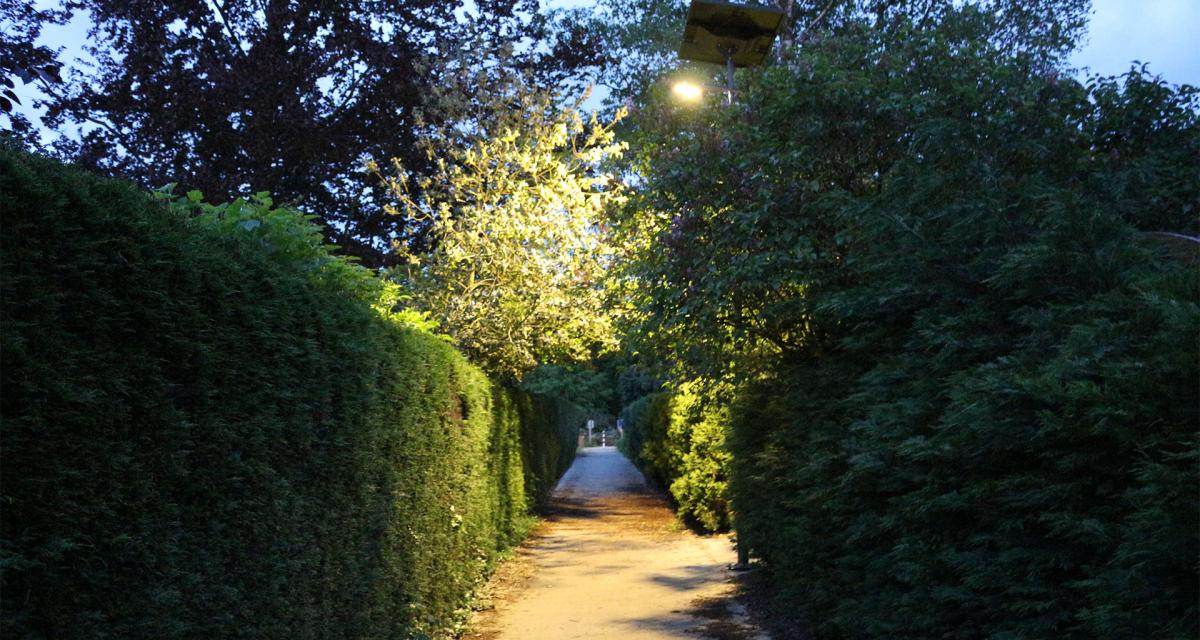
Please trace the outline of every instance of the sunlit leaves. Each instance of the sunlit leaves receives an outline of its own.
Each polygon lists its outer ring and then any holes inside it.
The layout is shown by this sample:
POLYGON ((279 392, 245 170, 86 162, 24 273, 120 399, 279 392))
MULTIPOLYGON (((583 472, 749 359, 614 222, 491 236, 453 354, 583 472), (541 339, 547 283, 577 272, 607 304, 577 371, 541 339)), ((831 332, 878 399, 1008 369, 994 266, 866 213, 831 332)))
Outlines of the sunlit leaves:
POLYGON ((601 281, 611 259, 602 223, 604 210, 623 199, 617 181, 603 168, 606 161, 620 156, 624 145, 614 142, 611 126, 582 116, 577 105, 564 108, 554 94, 531 87, 526 78, 515 73, 489 85, 492 93, 475 96, 470 119, 460 128, 433 130, 424 141, 436 168, 428 175, 414 175, 397 161, 385 179, 395 201, 392 212, 429 227, 434 249, 421 255, 397 246, 409 263, 393 271, 396 279, 412 296, 414 306, 427 312, 472 356, 493 372, 516 378, 540 362, 580 361, 613 344, 611 321, 604 312, 601 281))

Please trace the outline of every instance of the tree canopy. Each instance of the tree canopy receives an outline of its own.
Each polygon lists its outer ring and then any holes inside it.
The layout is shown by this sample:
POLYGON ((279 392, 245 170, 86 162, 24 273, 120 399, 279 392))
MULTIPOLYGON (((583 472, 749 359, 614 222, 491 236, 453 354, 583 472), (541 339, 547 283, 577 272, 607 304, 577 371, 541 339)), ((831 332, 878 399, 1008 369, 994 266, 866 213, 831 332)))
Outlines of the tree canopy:
MULTIPOLYGON (((543 22, 535 0, 487 0, 470 3, 421 0, 403 3, 227 0, 204 2, 184 0, 144 3, 80 0, 66 4, 92 20, 88 50, 98 64, 73 69, 64 88, 50 92, 46 122, 52 129, 79 124, 83 140, 59 139, 60 154, 102 172, 133 177, 148 188, 173 183, 220 201, 264 190, 319 217, 332 241, 373 267, 389 262, 390 242, 421 234, 383 211, 384 189, 362 167, 361 158, 403 158, 410 167, 426 166, 416 144, 417 114, 428 91, 442 81, 437 49, 480 32, 515 42, 540 35, 543 22)), ((515 63, 536 68, 549 78, 571 61, 532 53, 515 63)), ((425 119, 437 119, 439 114, 426 112, 425 119)))
POLYGON ((469 354, 493 372, 516 380, 540 363, 582 361, 615 344, 609 316, 604 310, 603 274, 611 262, 602 221, 605 211, 623 198, 621 187, 603 165, 621 155, 624 145, 614 142, 611 125, 602 125, 594 115, 585 121, 578 104, 562 108, 558 94, 532 86, 528 74, 501 72, 498 78, 488 79, 495 70, 482 69, 463 74, 468 87, 488 87, 468 117, 455 119, 456 129, 432 128, 423 140, 432 171, 422 174, 395 159, 385 179, 396 203, 388 209, 399 217, 429 225, 432 250, 419 253, 399 244, 396 249, 408 262, 392 272, 417 309, 427 312, 469 354))
MULTIPOLYGON (((763 563, 777 592, 818 638, 1140 637, 1189 638, 1200 628, 1195 569, 1196 489, 1200 308, 1196 305, 1200 142, 1200 92, 1170 85, 1138 66, 1120 78, 1072 79, 1062 67, 1057 31, 1033 16, 1028 32, 1015 33, 985 4, 965 3, 882 21, 870 13, 847 16, 809 35, 765 69, 739 73, 742 91, 734 106, 673 104, 660 81, 650 85, 629 120, 630 159, 638 177, 614 223, 622 253, 620 283, 634 345, 672 368, 671 387, 684 390, 695 377, 735 381, 728 432, 729 490, 738 536, 763 563), (1188 238, 1182 252, 1158 244, 1164 233, 1188 238)), ((688 440, 650 432, 679 460, 688 440)))
POLYGON ((66 20, 68 14, 64 11, 41 7, 19 0, 0 0, 0 60, 0 110, 8 120, 12 133, 27 141, 33 141, 36 137, 36 131, 32 123, 14 108, 20 101, 14 90, 17 82, 47 84, 61 84, 60 65, 53 50, 36 42, 45 26, 59 24, 66 20))

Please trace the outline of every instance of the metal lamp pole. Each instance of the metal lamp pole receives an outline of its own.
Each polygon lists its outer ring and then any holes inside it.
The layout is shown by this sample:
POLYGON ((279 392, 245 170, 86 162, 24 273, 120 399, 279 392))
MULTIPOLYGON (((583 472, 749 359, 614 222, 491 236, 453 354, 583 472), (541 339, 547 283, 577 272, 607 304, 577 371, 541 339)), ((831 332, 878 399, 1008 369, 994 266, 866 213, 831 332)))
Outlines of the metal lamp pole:
POLYGON ((726 99, 725 106, 731 106, 733 102, 733 97, 735 90, 735 72, 734 55, 737 49, 730 45, 723 45, 719 47, 720 53, 725 57, 726 83, 726 99))

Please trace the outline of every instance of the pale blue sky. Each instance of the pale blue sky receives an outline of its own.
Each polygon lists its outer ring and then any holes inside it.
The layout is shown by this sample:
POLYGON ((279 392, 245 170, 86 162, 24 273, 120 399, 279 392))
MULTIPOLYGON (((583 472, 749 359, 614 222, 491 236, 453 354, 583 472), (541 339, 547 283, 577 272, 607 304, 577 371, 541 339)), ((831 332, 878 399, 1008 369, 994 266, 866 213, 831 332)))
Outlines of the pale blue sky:
POLYGON ((1150 63, 1150 70, 1163 76, 1170 83, 1200 86, 1200 0, 1093 0, 1094 11, 1086 44, 1071 60, 1076 67, 1090 67, 1093 72, 1103 75, 1114 75, 1127 71, 1133 59, 1150 63))

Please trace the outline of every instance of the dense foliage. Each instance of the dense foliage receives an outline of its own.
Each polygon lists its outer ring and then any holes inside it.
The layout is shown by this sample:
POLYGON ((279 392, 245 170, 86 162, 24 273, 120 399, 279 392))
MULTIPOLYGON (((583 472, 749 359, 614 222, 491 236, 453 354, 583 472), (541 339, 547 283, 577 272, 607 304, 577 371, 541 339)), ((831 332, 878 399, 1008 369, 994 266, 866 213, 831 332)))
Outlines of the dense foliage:
POLYGON ((613 414, 618 410, 614 406, 617 402, 618 389, 612 371, 589 364, 545 364, 539 366, 523 377, 520 387, 532 393, 563 398, 593 414, 613 414))
MULTIPOLYGON (((416 143, 418 112, 427 120, 445 117, 443 113, 425 108, 425 95, 445 81, 439 55, 481 35, 512 42, 545 36, 538 4, 535 0, 481 0, 470 2, 427 0, 381 3, 368 0, 271 2, 172 0, 132 2, 105 0, 64 0, 39 4, 65 6, 90 29, 86 49, 94 64, 67 63, 66 86, 47 88, 45 125, 59 133, 56 144, 60 154, 95 170, 133 178, 148 188, 174 182, 222 201, 266 189, 322 220, 330 240, 373 267, 389 262, 392 240, 420 242, 422 229, 384 211, 385 192, 370 173, 362 171, 361 157, 402 158, 411 166, 428 167, 416 143)), ((517 63, 550 81, 573 64, 579 52, 568 46, 556 49, 553 57, 531 48, 517 63)), ((61 13, 42 11, 21 20, 34 26, 16 33, 18 44, 32 50, 37 26, 60 18, 61 13)), ((488 56, 476 48, 477 64, 488 56)))
POLYGON ((522 379, 521 388, 531 393, 564 398, 592 413, 614 418, 625 407, 637 399, 660 390, 662 386, 656 377, 648 373, 626 352, 614 351, 595 356, 587 363, 541 364, 522 379))
MULTIPOLYGON (((964 5, 972 6, 986 23, 989 41, 1007 53, 1045 62, 1069 52, 1085 30, 1092 0, 969 0, 960 4, 938 0, 766 0, 734 4, 768 5, 784 12, 774 50, 789 50, 830 33, 859 28, 867 18, 874 29, 900 37, 913 23, 923 28, 936 25, 964 5)), ((674 69, 684 76, 713 75, 714 65, 681 61, 677 54, 690 4, 689 0, 596 0, 586 5, 556 11, 553 18, 561 40, 575 42, 593 52, 576 71, 613 89, 608 104, 643 104, 662 84, 664 71, 674 69)))
POLYGON ((55 163, 7 150, 0 152, 0 214, 5 232, 0 261, 2 492, 0 634, 7 638, 419 638, 441 635, 462 619, 467 597, 488 565, 523 533, 530 504, 544 496, 571 460, 582 413, 567 404, 511 390, 491 381, 442 339, 419 328, 420 317, 393 311, 386 288, 366 271, 330 254, 318 230, 293 211, 274 209, 266 198, 220 206, 156 201, 127 183, 101 180, 55 163))
POLYGON ((994 16, 970 7, 940 12, 931 22, 843 23, 757 75, 742 77, 744 91, 735 107, 684 110, 656 94, 634 117, 634 153, 643 182, 622 224, 631 249, 626 290, 640 311, 639 344, 683 371, 744 381, 733 415, 731 495, 740 535, 769 570, 782 596, 808 615, 817 638, 1194 637, 1198 631, 1197 451, 1200 316, 1195 241, 1159 242, 1173 233, 1195 238, 1200 197, 1200 106, 1195 88, 1173 88, 1138 68, 1122 78, 1077 82, 1061 76, 1048 57, 1032 55, 994 36, 994 16))
POLYGON ((468 355, 491 373, 517 380, 540 363, 583 361, 614 343, 609 317, 602 309, 604 292, 600 284, 609 260, 606 238, 598 227, 606 210, 621 200, 623 194, 601 164, 620 156, 624 146, 614 142, 611 127, 600 125, 595 115, 585 121, 577 105, 563 109, 555 92, 539 89, 522 73, 493 78, 487 68, 465 74, 466 87, 487 87, 491 93, 464 119, 472 124, 466 133, 452 129, 437 130, 423 140, 437 168, 422 176, 396 159, 385 181, 397 203, 389 210, 430 227, 433 249, 420 253, 398 247, 408 263, 393 272, 415 307, 429 313, 468 355))
MULTIPOLYGON (((528 41, 543 25, 531 0, 466 3, 130 3, 78 0, 92 14, 99 64, 52 91, 48 123, 92 122, 75 152, 86 165, 229 196, 267 187, 323 218, 344 251, 392 268, 388 284, 330 252, 313 226, 262 197, 213 208, 195 193, 179 204, 7 151, 0 158, 3 463, 0 476, 3 635, 18 637, 430 637, 454 627, 473 584, 570 461, 583 409, 527 391, 569 396, 594 413, 625 405, 623 451, 673 496, 684 519, 707 530, 736 527, 785 605, 804 614, 815 639, 1193 638, 1200 634, 1200 91, 1167 85, 1140 66, 1121 77, 1074 81, 1062 63, 1084 28, 1089 0, 775 0, 787 17, 768 67, 740 73, 734 105, 674 105, 666 90, 686 1, 614 0, 556 13, 557 43, 528 41), (560 76, 536 60, 599 46, 596 66, 620 125, 586 120, 541 81, 560 76), (629 352, 599 363, 621 333, 629 352)), ((33 38, 65 13, 0 1, 0 15, 16 25, 0 49, 26 58, 11 73, 54 62, 33 38)))
POLYGON ((693 383, 681 385, 678 391, 649 394, 628 405, 621 413, 625 432, 617 445, 648 477, 669 491, 677 506, 678 514, 687 522, 707 532, 728 529, 730 514, 727 488, 730 458, 725 442, 729 419, 728 406, 715 399, 723 394, 713 394, 713 389, 693 383))

